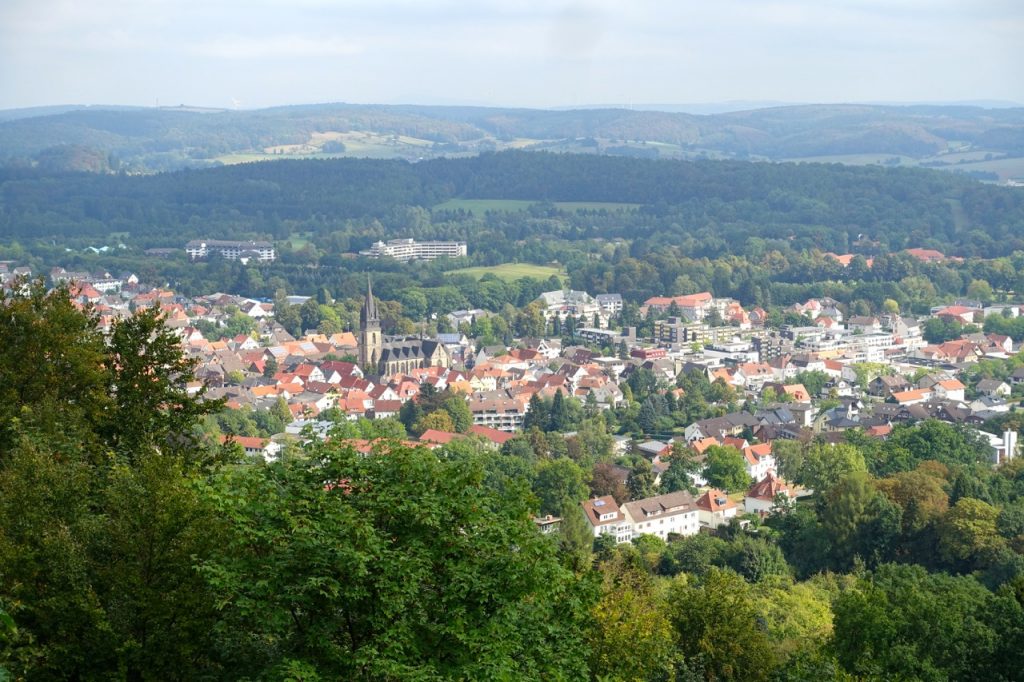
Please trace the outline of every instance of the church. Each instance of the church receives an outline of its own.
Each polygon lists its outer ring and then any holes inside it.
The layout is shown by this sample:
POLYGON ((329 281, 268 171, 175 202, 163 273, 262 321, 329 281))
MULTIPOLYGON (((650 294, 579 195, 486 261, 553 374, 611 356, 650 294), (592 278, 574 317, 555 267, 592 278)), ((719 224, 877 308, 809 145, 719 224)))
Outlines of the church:
POLYGON ((359 363, 366 371, 384 376, 408 372, 415 369, 438 366, 443 367, 451 367, 451 357, 446 347, 439 341, 413 337, 392 338, 385 342, 382 335, 380 319, 372 292, 372 285, 368 278, 367 294, 360 312, 359 363))

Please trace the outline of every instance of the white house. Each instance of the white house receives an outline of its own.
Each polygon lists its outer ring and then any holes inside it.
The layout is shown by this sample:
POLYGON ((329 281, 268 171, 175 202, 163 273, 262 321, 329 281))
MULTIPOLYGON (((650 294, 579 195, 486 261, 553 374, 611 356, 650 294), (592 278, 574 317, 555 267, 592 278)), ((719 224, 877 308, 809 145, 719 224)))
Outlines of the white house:
POLYGON ((612 496, 607 495, 584 501, 582 505, 585 515, 595 538, 605 535, 613 535, 618 543, 630 542, 632 535, 631 524, 626 520, 625 516, 612 496))
POLYGON ((692 535, 699 533, 699 523, 698 508, 692 495, 684 490, 631 502, 622 505, 626 521, 632 525, 632 537, 647 534, 654 535, 664 540, 669 534, 692 535))
POLYGON ((736 517, 739 504, 733 501, 722 491, 713 488, 706 492, 695 501, 698 509, 698 517, 700 526, 714 529, 720 526, 729 524, 729 520, 736 517))

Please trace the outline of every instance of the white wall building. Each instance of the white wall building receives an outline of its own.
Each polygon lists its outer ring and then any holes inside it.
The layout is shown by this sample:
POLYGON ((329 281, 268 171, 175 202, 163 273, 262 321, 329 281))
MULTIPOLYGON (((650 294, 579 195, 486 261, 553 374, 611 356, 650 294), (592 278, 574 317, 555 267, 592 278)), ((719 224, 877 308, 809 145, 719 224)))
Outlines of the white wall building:
POLYGON ((187 242, 185 248, 186 252, 191 260, 203 259, 214 253, 227 260, 240 260, 244 262, 255 259, 260 262, 273 262, 277 255, 271 242, 260 241, 194 240, 187 242))
POLYGON ((431 260, 442 257, 456 258, 467 255, 467 243, 454 241, 428 241, 418 242, 413 239, 394 239, 386 242, 380 241, 374 243, 368 251, 360 251, 360 255, 376 258, 389 257, 399 261, 420 260, 431 260))

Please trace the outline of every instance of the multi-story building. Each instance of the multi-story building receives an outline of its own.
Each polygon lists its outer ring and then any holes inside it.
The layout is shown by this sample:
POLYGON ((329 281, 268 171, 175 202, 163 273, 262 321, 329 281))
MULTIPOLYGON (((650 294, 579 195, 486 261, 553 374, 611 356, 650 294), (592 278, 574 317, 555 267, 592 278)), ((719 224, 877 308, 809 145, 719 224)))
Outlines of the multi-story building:
POLYGON ((507 432, 513 432, 521 429, 528 407, 528 402, 520 396, 512 396, 507 391, 497 390, 473 394, 470 398, 469 405, 473 418, 474 425, 487 427, 507 432))
POLYGON ((239 241, 217 240, 191 240, 185 246, 186 252, 191 260, 205 259, 212 253, 216 253, 222 258, 229 260, 240 260, 244 262, 251 260, 262 262, 271 262, 275 260, 276 253, 272 243, 265 241, 239 241))
POLYGON ((623 510, 627 521, 632 524, 632 537, 646 534, 653 535, 665 540, 669 534, 694 535, 699 532, 699 510, 692 495, 684 490, 631 502, 623 504, 623 510))
POLYGON ((376 258, 389 257, 399 261, 420 260, 431 260, 442 257, 455 258, 467 255, 467 242, 447 241, 430 241, 418 242, 413 239, 394 239, 386 242, 380 241, 374 243, 369 250, 360 251, 360 255, 376 258))
POLYGON ((570 317, 583 320, 585 325, 601 328, 607 327, 608 315, 598 302, 591 295, 584 291, 579 291, 571 290, 559 290, 541 293, 538 300, 544 307, 543 313, 548 323, 557 318, 563 323, 570 317), (591 324, 596 316, 599 325, 591 324))
POLYGON ((595 296, 595 299, 607 315, 611 316, 622 312, 623 308, 623 300, 621 294, 614 293, 608 294, 599 294, 595 296))
POLYGON ((630 542, 632 535, 632 526, 626 519, 618 504, 611 495, 607 495, 582 502, 585 515, 595 538, 605 535, 613 535, 618 543, 630 542))
POLYGON ((595 538, 607 534, 613 534, 619 543, 625 543, 641 535, 654 535, 665 540, 670 534, 685 535, 695 535, 700 531, 699 509, 692 495, 684 490, 626 503, 619 506, 611 496, 604 496, 581 503, 595 538))

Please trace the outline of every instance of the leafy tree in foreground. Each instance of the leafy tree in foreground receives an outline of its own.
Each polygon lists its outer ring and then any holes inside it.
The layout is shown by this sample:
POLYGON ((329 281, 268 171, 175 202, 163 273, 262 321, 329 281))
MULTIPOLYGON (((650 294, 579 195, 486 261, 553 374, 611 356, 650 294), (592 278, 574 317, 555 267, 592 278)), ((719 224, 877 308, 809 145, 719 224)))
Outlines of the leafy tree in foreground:
POLYGON ((108 347, 98 333, 93 315, 76 309, 63 289, 46 293, 35 287, 6 296, 0 303, 0 365, 4 372, 23 373, 28 383, 13 405, 19 416, 5 419, 7 441, 0 449, 0 601, 19 625, 2 655, 16 679, 196 679, 218 669, 207 648, 207 635, 216 620, 215 604, 192 563, 219 541, 219 526, 194 484, 201 467, 217 462, 189 438, 200 416, 219 404, 201 405, 182 389, 191 376, 190 367, 154 312, 144 311, 117 324, 108 347), (23 343, 22 332, 35 328, 37 340, 23 343), (50 387, 33 384, 53 371, 50 387), (40 367, 17 366, 35 359, 40 367))
POLYGON ((943 574, 929 574, 917 566, 885 565, 859 582, 856 588, 840 595, 834 605, 835 623, 834 647, 840 661, 849 672, 870 678, 934 680, 957 679, 1015 679, 1020 671, 1012 666, 1022 658, 1003 642, 1004 635, 1019 631, 1024 621, 1019 603, 1008 594, 993 595, 972 577, 953 577, 943 574), (1000 621, 1004 632, 995 629, 1000 621))
POLYGON ((766 680, 774 666, 774 657, 765 632, 759 625, 759 615, 749 587, 742 577, 727 569, 711 568, 707 574, 694 585, 678 578, 670 587, 668 598, 671 619, 677 635, 680 650, 686 660, 702 663, 708 680, 766 680))
POLYGON ((585 676, 586 651, 581 636, 589 593, 571 572, 560 566, 550 539, 537 534, 526 496, 499 494, 485 487, 483 457, 463 452, 456 457, 395 445, 379 456, 365 457, 336 444, 311 451, 309 459, 227 471, 213 482, 209 493, 231 529, 231 539, 200 567, 222 607, 223 620, 215 634, 217 647, 237 661, 236 677, 274 676, 283 664, 300 665, 326 679, 374 680, 445 679, 578 679, 585 676))

